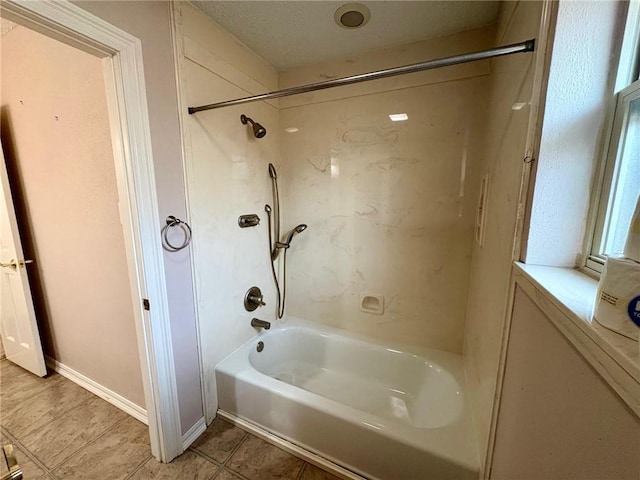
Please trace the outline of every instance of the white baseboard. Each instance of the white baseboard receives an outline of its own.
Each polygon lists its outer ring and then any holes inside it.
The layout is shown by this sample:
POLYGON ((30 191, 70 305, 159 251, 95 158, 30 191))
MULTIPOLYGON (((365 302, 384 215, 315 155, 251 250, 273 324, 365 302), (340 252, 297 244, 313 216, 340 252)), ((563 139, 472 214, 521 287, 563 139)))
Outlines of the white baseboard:
POLYGON ((147 412, 146 410, 120 395, 99 384, 93 380, 76 371, 52 358, 47 356, 45 358, 47 366, 59 374, 99 397, 128 414, 148 426, 147 412))
POLYGON ((233 424, 263 440, 280 448, 293 455, 330 473, 343 480, 365 480, 367 479, 325 458, 277 436, 250 422, 222 410, 218 410, 217 414, 225 420, 233 424))
POLYGON ((185 452, 197 438, 205 431, 207 427, 205 417, 203 416, 182 436, 183 446, 185 452))

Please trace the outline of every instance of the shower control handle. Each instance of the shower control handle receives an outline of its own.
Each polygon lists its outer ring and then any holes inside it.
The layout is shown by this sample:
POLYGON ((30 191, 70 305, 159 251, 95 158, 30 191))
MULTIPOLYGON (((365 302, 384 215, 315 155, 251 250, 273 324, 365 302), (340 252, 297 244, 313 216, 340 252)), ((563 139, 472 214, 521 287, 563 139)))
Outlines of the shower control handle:
POLYGON ((250 296, 249 299, 252 302, 259 304, 259 306, 265 306, 266 304, 263 300, 263 296, 250 296))
POLYGON ((244 306, 246 310, 250 312, 255 310, 261 306, 265 306, 266 304, 263 300, 263 295, 259 287, 254 286, 249 289, 245 295, 244 302, 244 306))
POLYGON ((239 223, 240 228, 244 228, 257 226, 260 222, 260 219, 258 215, 254 214, 248 214, 244 215, 241 215, 238 220, 238 225, 239 223))

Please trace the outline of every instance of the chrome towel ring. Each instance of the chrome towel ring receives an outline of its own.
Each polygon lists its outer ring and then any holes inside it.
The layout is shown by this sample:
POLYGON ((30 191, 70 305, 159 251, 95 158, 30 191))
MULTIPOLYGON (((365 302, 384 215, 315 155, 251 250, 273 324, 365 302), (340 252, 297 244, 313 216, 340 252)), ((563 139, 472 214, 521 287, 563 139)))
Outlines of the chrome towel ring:
POLYGON ((192 237, 192 232, 190 226, 185 222, 173 216, 168 216, 166 219, 166 225, 161 230, 162 241, 164 249, 171 252, 177 252, 187 247, 191 243, 192 237), (183 230, 185 238, 182 245, 176 246, 169 242, 168 233, 170 228, 178 226, 183 230))

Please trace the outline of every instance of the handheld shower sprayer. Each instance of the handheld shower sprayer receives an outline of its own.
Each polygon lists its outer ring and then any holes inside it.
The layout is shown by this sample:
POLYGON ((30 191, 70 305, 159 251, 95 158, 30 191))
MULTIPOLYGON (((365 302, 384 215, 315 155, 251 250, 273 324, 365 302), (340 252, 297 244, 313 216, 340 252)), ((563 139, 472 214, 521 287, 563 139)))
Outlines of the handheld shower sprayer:
POLYGON ((277 318, 281 319, 284 315, 286 294, 286 253, 294 236, 302 232, 309 227, 305 224, 299 224, 288 233, 285 242, 280 242, 280 218, 278 187, 277 182, 277 172, 273 164, 270 163, 268 167, 269 176, 271 177, 273 194, 274 205, 274 209, 267 203, 264 208, 268 218, 268 226, 269 248, 271 263, 271 268, 273 277, 277 292, 277 318), (281 250, 283 251, 282 270, 282 288, 281 290, 275 263, 281 250))
POLYGON ((241 123, 245 125, 249 122, 251 124, 254 136, 259 139, 264 137, 267 133, 265 127, 243 114, 240 117, 241 123))
POLYGON ((284 243, 278 242, 277 241, 276 246, 280 245, 282 249, 283 248, 289 248, 292 240, 295 235, 301 233, 307 228, 307 224, 300 224, 290 231, 285 242, 284 243))
POLYGON ((280 250, 285 250, 289 248, 292 240, 295 235, 301 233, 307 228, 307 224, 300 224, 290 231, 287 237, 285 242, 276 241, 273 247, 272 252, 272 262, 276 259, 280 250))

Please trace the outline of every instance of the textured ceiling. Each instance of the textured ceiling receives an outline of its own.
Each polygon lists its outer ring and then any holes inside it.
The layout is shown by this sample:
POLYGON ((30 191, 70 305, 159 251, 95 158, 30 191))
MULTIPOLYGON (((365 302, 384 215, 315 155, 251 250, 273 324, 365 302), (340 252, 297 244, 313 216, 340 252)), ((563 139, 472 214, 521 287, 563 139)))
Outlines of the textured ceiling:
POLYGON ((493 23, 497 18, 500 2, 494 1, 362 1, 371 11, 370 22, 361 28, 351 30, 339 27, 334 21, 334 12, 347 1, 192 1, 195 5, 278 70, 282 71, 303 65, 329 60, 448 34, 493 23))

